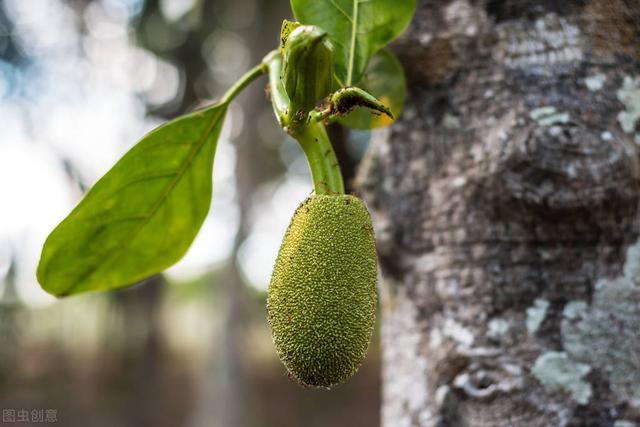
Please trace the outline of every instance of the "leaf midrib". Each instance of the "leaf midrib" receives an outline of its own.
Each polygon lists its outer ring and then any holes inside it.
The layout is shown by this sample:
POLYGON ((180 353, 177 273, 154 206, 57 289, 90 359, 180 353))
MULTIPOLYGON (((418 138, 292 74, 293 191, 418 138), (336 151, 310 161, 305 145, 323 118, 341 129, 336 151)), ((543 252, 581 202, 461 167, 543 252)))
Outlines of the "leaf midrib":
POLYGON ((352 82, 353 69, 354 63, 355 50, 357 29, 358 21, 358 6, 359 0, 353 0, 353 16, 351 20, 351 45, 349 55, 349 60, 347 74, 347 79, 346 86, 351 86, 352 82))
POLYGON ((211 108, 219 108, 209 127, 198 142, 193 148, 184 164, 176 174, 173 180, 167 184, 158 200, 152 207, 149 213, 145 215, 140 224, 133 230, 128 239, 126 239, 117 247, 111 250, 111 254, 101 259, 101 262, 87 269, 86 273, 81 276, 73 285, 67 288, 65 294, 68 294, 93 275, 100 267, 108 262, 124 249, 130 246, 142 229, 151 219, 157 212, 172 191, 182 178, 200 150, 205 144, 213 130, 219 121, 221 115, 226 107, 223 103, 211 108))

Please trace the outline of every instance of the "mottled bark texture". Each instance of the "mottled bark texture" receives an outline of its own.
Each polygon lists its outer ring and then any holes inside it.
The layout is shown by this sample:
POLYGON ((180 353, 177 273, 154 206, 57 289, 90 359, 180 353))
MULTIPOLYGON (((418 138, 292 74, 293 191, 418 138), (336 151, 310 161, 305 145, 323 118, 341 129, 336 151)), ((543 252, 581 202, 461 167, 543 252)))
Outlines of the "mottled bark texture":
POLYGON ((632 426, 640 424, 640 254, 638 214, 640 179, 640 5, 637 0, 421 1, 412 25, 396 46, 408 73, 410 98, 403 116, 387 133, 377 133, 357 179, 374 217, 382 271, 383 399, 383 426, 632 426))

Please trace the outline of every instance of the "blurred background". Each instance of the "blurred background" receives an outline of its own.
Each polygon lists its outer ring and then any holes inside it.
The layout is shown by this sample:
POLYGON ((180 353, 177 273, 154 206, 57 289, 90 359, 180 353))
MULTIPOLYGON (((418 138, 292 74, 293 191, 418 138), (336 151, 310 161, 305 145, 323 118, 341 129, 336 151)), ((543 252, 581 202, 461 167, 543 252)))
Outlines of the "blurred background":
MULTIPOLYGON (((44 238, 81 198, 83 193, 129 148, 148 131, 164 121, 211 102, 277 44, 281 20, 292 17, 288 0, 0 0, 0 405, 4 417, 18 410, 54 410, 59 425, 71 426, 374 426, 379 420, 379 347, 376 336, 363 367, 351 381, 330 391, 303 389, 290 380, 275 353, 266 321, 266 289, 282 235, 295 208, 313 189, 302 151, 278 128, 265 92, 265 78, 251 85, 231 107, 217 150, 214 168, 214 199, 209 216, 187 256, 164 274, 122 291, 90 294, 57 300, 42 291, 34 275, 44 238)), ((331 128, 332 137, 349 187, 357 163, 368 146, 369 133, 331 128)))

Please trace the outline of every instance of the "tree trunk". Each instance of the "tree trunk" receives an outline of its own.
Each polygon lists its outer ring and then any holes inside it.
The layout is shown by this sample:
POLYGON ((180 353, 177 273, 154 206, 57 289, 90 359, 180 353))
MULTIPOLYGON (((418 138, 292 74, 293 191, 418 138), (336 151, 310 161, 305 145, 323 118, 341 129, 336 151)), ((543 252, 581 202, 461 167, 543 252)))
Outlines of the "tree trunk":
POLYGON ((389 132, 376 134, 357 180, 374 218, 382 272, 383 426, 633 426, 640 422, 640 251, 638 222, 640 119, 640 4, 635 0, 494 1, 486 0, 421 1, 413 24, 395 46, 407 70, 410 95, 404 114, 389 132))

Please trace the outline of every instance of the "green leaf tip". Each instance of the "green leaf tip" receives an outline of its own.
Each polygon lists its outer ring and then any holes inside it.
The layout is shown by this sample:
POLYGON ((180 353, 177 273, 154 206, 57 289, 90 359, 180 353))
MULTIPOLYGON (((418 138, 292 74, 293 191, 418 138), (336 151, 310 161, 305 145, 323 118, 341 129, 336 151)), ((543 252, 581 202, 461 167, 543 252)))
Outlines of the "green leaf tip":
POLYGON ((302 25, 296 21, 291 21, 284 19, 281 27, 280 38, 280 52, 284 57, 284 48, 289 35, 290 35, 293 30, 302 25))
POLYGON ((131 285, 172 265, 185 254, 200 228, 208 212, 212 195, 212 170, 216 146, 228 104, 223 103, 192 113, 169 122, 152 131, 132 148, 96 183, 67 217, 54 229, 45 242, 37 271, 38 280, 44 290, 56 296, 63 296, 89 291, 103 291, 131 285))

